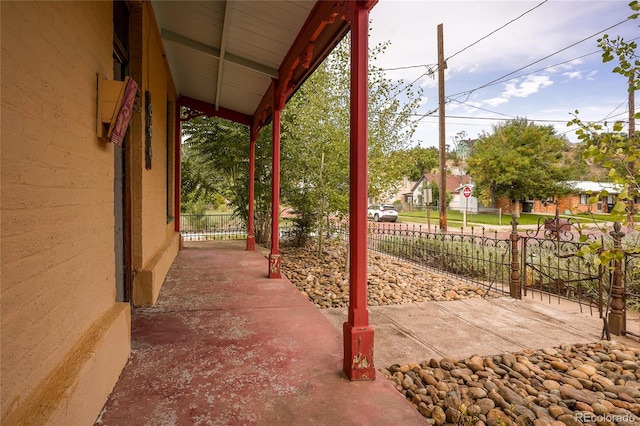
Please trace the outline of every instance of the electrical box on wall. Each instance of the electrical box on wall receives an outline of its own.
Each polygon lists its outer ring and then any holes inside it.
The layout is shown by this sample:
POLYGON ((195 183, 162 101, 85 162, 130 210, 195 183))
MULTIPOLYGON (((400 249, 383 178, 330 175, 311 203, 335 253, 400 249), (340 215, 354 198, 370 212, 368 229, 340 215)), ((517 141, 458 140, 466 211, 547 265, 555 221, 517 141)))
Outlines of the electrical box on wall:
POLYGON ((136 82, 129 77, 125 77, 124 81, 106 80, 103 75, 98 75, 97 118, 96 131, 99 138, 107 142, 112 142, 118 145, 122 143, 131 117, 131 113, 137 92, 138 87, 136 82))

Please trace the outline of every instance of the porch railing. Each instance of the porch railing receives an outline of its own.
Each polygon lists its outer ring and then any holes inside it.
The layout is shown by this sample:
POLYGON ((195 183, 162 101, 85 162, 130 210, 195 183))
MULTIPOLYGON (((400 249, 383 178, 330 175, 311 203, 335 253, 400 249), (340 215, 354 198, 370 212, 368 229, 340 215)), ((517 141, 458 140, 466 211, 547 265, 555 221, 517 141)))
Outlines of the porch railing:
POLYGON ((243 221, 239 218, 231 214, 183 214, 181 217, 181 233, 184 240, 191 241, 246 239, 247 235, 246 227, 243 221))

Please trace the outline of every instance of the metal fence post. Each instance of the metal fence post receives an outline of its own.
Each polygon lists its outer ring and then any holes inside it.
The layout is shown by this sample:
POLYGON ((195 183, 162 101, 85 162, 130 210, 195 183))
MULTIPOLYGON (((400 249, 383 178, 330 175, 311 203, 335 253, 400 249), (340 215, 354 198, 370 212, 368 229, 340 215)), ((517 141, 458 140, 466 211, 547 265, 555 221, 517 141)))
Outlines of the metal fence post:
POLYGON ((510 296, 515 299, 521 299, 521 289, 519 265, 518 245, 519 237, 517 230, 518 223, 515 214, 513 214, 511 223, 512 227, 512 231, 510 236, 511 242, 511 260, 510 283, 510 296))
POLYGON ((625 328, 625 314, 624 289, 622 283, 622 262, 620 257, 621 249, 621 241, 625 234, 624 232, 621 232, 621 224, 618 222, 614 222, 614 230, 609 233, 613 238, 616 255, 614 259, 614 269, 610 292, 611 292, 611 309, 608 318, 608 324, 609 332, 615 335, 623 335, 625 328))

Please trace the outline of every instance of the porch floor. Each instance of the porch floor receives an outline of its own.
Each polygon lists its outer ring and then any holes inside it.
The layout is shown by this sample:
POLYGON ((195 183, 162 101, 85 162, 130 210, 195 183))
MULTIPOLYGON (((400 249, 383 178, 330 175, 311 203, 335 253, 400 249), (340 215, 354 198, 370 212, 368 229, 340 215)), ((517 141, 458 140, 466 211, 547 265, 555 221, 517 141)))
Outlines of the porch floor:
POLYGON ((241 424, 280 425, 316 424, 331 425, 424 425, 425 421, 379 372, 375 381, 350 382, 342 371, 342 333, 286 279, 267 279, 268 262, 262 253, 244 251, 244 240, 200 247, 186 247, 179 253, 170 270, 156 305, 150 308, 134 308, 132 314, 132 354, 96 423, 102 425, 194 425, 198 424, 231 425, 241 424))
MULTIPOLYGON (((343 348, 341 326, 346 318, 346 308, 318 310, 286 279, 266 279, 268 264, 264 251, 246 252, 244 240, 210 243, 190 243, 178 255, 168 274, 156 306, 132 310, 132 355, 96 423, 100 425, 250 425, 390 425, 423 425, 428 424, 379 372, 375 381, 350 382, 342 371, 343 348)), ((370 308, 370 320, 375 333, 374 361, 376 368, 387 367, 392 363, 420 362, 432 357, 461 359, 473 354, 490 355, 526 348, 540 348, 598 340, 602 330, 602 320, 570 302, 527 297, 520 301, 507 298, 418 303, 370 308)), ((612 335, 617 341, 637 348, 638 341, 612 335)), ((640 331, 637 320, 628 324, 640 331)))

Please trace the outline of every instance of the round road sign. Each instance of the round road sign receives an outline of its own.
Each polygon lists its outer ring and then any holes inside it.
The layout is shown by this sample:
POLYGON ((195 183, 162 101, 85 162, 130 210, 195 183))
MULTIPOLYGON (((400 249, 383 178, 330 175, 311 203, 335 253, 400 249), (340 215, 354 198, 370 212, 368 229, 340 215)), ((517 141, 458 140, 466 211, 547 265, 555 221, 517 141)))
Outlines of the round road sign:
POLYGON ((469 198, 470 197, 472 192, 471 188, 467 186, 468 187, 464 187, 463 191, 463 195, 467 198, 469 198))

